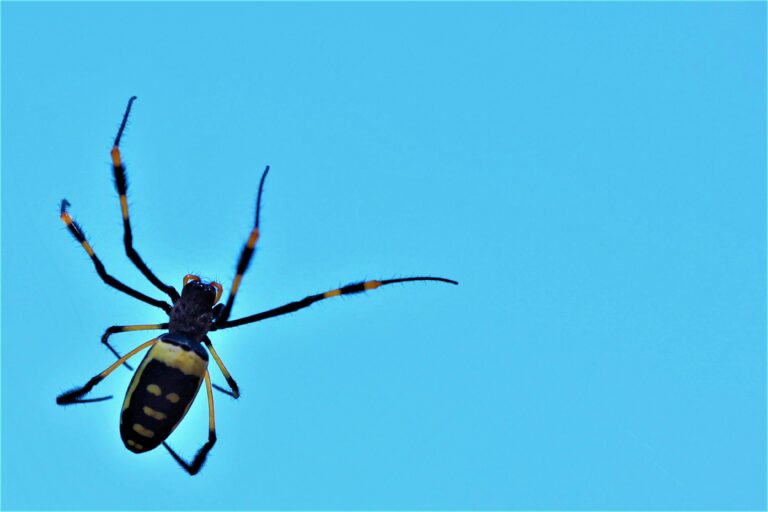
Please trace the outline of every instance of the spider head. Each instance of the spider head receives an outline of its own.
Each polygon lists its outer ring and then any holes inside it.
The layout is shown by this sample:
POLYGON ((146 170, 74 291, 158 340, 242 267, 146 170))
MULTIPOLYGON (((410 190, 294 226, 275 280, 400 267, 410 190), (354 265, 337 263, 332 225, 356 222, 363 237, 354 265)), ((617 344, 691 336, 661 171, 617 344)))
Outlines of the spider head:
POLYGON ((202 282, 198 276, 191 274, 187 274, 184 278, 184 286, 181 290, 181 298, 188 306, 201 312, 209 310, 218 302, 221 297, 222 288, 220 284, 215 282, 206 283, 202 282))
POLYGON ((217 303, 221 296, 222 292, 222 286, 218 283, 214 282, 206 283, 202 282, 198 276, 190 274, 184 277, 184 285, 182 289, 181 298, 188 308, 197 312, 202 313, 211 309, 217 303))

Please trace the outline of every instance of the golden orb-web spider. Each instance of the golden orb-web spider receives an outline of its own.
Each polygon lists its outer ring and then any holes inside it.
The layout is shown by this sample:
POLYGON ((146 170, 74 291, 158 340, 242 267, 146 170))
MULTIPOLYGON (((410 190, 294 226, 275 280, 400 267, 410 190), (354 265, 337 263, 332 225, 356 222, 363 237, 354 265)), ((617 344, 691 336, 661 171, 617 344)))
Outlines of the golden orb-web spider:
POLYGON ((92 260, 98 274, 105 283, 139 300, 164 310, 169 316, 168 323, 110 326, 100 339, 119 360, 89 380, 85 385, 60 394, 55 401, 60 405, 102 401, 113 397, 83 398, 101 381, 122 364, 132 370, 127 360, 146 348, 150 348, 134 374, 125 396, 120 417, 120 433, 126 448, 135 453, 147 452, 162 444, 183 469, 193 476, 200 470, 216 440, 213 400, 213 388, 235 398, 239 398, 239 388, 214 349, 207 332, 240 326, 297 311, 327 298, 362 292, 390 284, 412 281, 438 281, 457 285, 456 281, 439 277, 415 277, 357 282, 255 314, 231 320, 229 316, 242 278, 249 264, 259 237, 259 216, 263 186, 270 167, 264 169, 259 185, 254 226, 240 255, 233 284, 225 304, 219 303, 224 288, 217 282, 204 283, 198 276, 189 274, 184 277, 181 294, 172 286, 164 284, 148 267, 134 248, 127 199, 127 180, 119 149, 119 145, 135 96, 130 98, 111 152, 116 189, 119 195, 124 229, 124 245, 127 256, 151 283, 170 297, 172 304, 148 296, 128 286, 108 273, 88 242, 81 228, 68 213, 69 202, 65 199, 61 201, 61 219, 92 260), (206 385, 209 416, 209 437, 190 463, 177 454, 165 441, 182 420, 195 398, 204 380, 206 385), (115 333, 163 329, 169 332, 149 340, 122 356, 109 344, 108 338, 115 333), (230 391, 212 384, 208 370, 209 351, 229 385, 230 391))

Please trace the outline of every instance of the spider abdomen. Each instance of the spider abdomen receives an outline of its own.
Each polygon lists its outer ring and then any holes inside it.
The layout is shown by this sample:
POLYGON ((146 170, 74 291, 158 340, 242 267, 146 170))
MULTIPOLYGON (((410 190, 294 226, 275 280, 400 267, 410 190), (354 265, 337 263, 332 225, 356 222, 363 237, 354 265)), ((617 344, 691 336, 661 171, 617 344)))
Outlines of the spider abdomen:
POLYGON ((166 334, 148 351, 130 383, 124 401, 120 421, 120 433, 126 448, 135 453, 141 453, 154 449, 170 435, 186 414, 195 398, 201 385, 208 366, 208 355, 200 344, 176 335, 166 334))

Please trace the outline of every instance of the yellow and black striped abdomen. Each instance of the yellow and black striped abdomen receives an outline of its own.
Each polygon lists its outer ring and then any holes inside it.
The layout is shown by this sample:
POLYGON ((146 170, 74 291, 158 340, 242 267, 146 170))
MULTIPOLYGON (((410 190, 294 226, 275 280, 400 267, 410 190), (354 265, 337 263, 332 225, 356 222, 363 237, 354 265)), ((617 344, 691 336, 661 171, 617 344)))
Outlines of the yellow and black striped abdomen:
POLYGON ((202 346, 180 337, 168 334, 163 336, 147 353, 132 380, 125 397, 120 422, 121 438, 128 449, 136 453, 141 453, 154 449, 170 435, 186 414, 197 394, 207 370, 208 356, 202 346))

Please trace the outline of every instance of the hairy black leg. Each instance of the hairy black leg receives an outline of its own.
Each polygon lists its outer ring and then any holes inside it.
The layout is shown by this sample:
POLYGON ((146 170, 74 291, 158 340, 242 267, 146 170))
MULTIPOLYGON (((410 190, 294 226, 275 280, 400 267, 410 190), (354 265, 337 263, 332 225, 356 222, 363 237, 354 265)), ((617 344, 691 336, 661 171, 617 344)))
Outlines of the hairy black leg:
POLYGON ((229 317, 234 301, 235 297, 240 285, 243 275, 247 269, 255 249, 259 236, 259 222, 262 193, 265 179, 269 171, 268 165, 263 172, 260 182, 258 191, 255 223, 248 240, 241 253, 236 269, 236 273, 230 293, 224 308, 215 323, 224 323, 229 317))
POLYGON ((129 258, 146 278, 155 286, 169 296, 173 303, 179 298, 179 294, 174 287, 164 283, 150 270, 133 246, 133 239, 127 199, 127 191, 128 187, 126 171, 121 159, 119 144, 128 119, 132 104, 136 100, 136 96, 132 96, 129 101, 111 152, 115 184, 119 197, 121 206, 124 230, 124 244, 126 253, 129 258))
POLYGON ((224 329, 248 324, 294 312, 308 307, 316 302, 333 297, 364 292, 373 289, 390 284, 413 281, 437 281, 451 284, 458 285, 458 281, 437 277, 412 277, 406 278, 383 280, 374 280, 354 283, 332 290, 322 293, 308 296, 300 300, 292 302, 276 308, 256 314, 214 325, 211 330, 224 329))
POLYGON ((149 304, 162 309, 168 314, 172 307, 166 302, 152 298, 126 285, 106 272, 104 265, 97 256, 88 242, 82 229, 79 224, 74 221, 67 210, 70 204, 65 198, 61 203, 61 218, 73 236, 83 247, 91 259, 100 278, 108 285, 132 297, 149 304))

